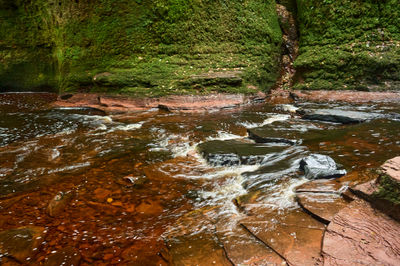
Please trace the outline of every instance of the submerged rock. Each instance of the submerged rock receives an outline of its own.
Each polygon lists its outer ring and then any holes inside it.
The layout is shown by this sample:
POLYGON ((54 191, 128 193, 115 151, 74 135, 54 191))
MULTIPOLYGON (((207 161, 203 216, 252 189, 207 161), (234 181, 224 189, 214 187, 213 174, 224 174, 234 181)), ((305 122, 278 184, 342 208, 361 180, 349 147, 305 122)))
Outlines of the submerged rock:
POLYGON ((358 185, 351 188, 351 191, 355 194, 364 199, 370 201, 373 206, 378 209, 400 222, 400 157, 396 157, 392 159, 385 162, 381 167, 380 171, 380 175, 375 179, 358 185))
POLYGON ((339 110, 331 109, 320 109, 316 110, 311 110, 305 111, 301 118, 309 120, 314 120, 338 123, 345 124, 350 124, 366 122, 370 120, 381 118, 384 116, 382 114, 374 113, 370 113, 354 111, 339 110))
POLYGON ((300 162, 300 169, 304 171, 306 178, 312 179, 325 178, 334 178, 342 176, 346 174, 346 170, 338 170, 335 161, 330 157, 325 155, 317 154, 312 154, 307 157, 303 158, 300 162))
POLYGON ((249 143, 237 140, 228 140, 224 141, 216 140, 203 143, 198 146, 198 150, 202 155, 210 164, 218 166, 230 166, 243 164, 248 165, 252 165, 259 164, 266 161, 272 154, 283 151, 284 147, 276 146, 272 146, 249 143))
POLYGON ((39 245, 44 240, 41 240, 45 229, 41 227, 31 226, 8 230, 0 233, 0 258, 4 256, 11 257, 22 263, 25 263, 27 259, 32 257, 37 253, 39 245))
POLYGON ((81 256, 78 250, 72 247, 66 247, 49 256, 43 265, 48 266, 57 266, 61 265, 66 266, 78 266, 81 259, 81 256))
POLYGON ((351 203, 337 214, 327 228, 323 242, 322 254, 324 259, 324 265, 398 265, 400 258, 400 224, 396 222, 387 216, 375 210, 366 201, 358 200, 351 203))
POLYGON ((242 226, 248 230, 252 234, 259 239, 283 258, 287 261, 289 265, 316 265, 320 260, 320 256, 321 244, 325 227, 324 225, 299 209, 287 211, 272 211, 270 207, 258 208, 251 210, 252 215, 241 221, 242 226))
POLYGON ((247 129, 247 131, 250 139, 253 139, 255 142, 260 143, 282 143, 286 144, 293 145, 299 142, 299 141, 295 139, 296 132, 292 131, 288 131, 276 130, 271 125, 267 125, 259 128, 247 129))
POLYGON ((311 193, 306 192, 302 193, 296 193, 296 199, 300 206, 308 213, 318 220, 326 224, 328 224, 339 211, 348 205, 349 202, 342 198, 340 195, 332 193, 311 193))
POLYGON ((69 202, 72 198, 73 196, 72 192, 66 192, 68 193, 60 192, 50 201, 50 202, 46 210, 47 214, 52 217, 58 216, 58 215, 62 213, 69 202))

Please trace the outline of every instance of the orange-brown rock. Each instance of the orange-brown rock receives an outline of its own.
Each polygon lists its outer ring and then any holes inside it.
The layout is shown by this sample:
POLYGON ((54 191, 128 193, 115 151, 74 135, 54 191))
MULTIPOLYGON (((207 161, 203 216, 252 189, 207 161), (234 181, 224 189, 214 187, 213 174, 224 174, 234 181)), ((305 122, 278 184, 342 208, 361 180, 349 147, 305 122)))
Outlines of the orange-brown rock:
POLYGON ((377 102, 396 102, 400 101, 400 92, 376 92, 354 91, 330 91, 320 90, 318 91, 293 91, 296 98, 300 100, 306 100, 320 102, 336 101, 354 103, 377 102))
POLYGON ((348 205, 349 201, 346 200, 337 194, 329 193, 297 193, 296 198, 299 204, 304 210, 323 223, 328 224, 333 218, 335 214, 348 205))
POLYGON ((384 214, 374 209, 366 202, 358 200, 351 203, 337 214, 327 228, 323 242, 322 254, 324 259, 324 265, 398 265, 400 258, 400 224, 384 214))
POLYGON ((321 246, 325 226, 298 208, 294 210, 280 211, 279 210, 271 211, 263 210, 262 215, 252 216, 244 219, 241 223, 246 229, 277 253, 291 265, 314 265, 319 263, 321 246))
POLYGON ((223 246, 227 256, 234 265, 282 265, 286 265, 285 260, 263 243, 252 235, 240 225, 228 218, 226 219, 221 219, 216 225, 216 233, 220 242, 223 246))
POLYGON ((261 93, 250 96, 246 96, 241 94, 212 94, 203 96, 199 95, 191 95, 169 96, 157 98, 132 98, 124 96, 111 96, 96 94, 89 94, 77 93, 66 99, 59 98, 57 101, 53 103, 53 106, 58 107, 89 107, 99 109, 109 113, 130 112, 144 111, 154 108, 160 108, 172 111, 184 111, 191 112, 215 110, 216 109, 233 108, 256 101, 263 100, 266 95, 261 93))
POLYGON ((46 260, 44 264, 46 266, 57 266, 61 265, 70 266, 78 266, 81 259, 81 256, 78 250, 72 247, 66 247, 60 250, 59 251, 58 249, 56 253, 50 255, 46 260))
POLYGON ((399 156, 385 162, 381 167, 384 173, 391 177, 394 181, 400 183, 400 156, 399 156))
POLYGON ((35 226, 28 226, 26 227, 22 227, 1 232, 0 235, 0 258, 4 256, 11 257, 22 263, 25 263, 31 259, 37 252, 40 245, 43 241, 44 228, 35 226))

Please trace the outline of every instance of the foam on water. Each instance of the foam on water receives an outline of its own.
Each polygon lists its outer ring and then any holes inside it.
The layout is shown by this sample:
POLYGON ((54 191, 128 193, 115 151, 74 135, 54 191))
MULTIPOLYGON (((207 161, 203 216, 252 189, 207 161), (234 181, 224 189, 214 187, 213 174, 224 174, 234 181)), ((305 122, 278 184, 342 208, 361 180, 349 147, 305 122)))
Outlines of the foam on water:
POLYGON ((207 137, 206 141, 222 140, 220 141, 229 140, 243 138, 243 136, 233 134, 228 132, 222 131, 218 131, 216 136, 211 136, 207 137))
POLYGON ((273 114, 268 118, 264 120, 264 121, 260 123, 256 123, 244 122, 239 123, 239 125, 241 125, 247 128, 252 128, 261 127, 266 125, 271 124, 278 121, 284 121, 290 119, 291 116, 286 114, 273 114))

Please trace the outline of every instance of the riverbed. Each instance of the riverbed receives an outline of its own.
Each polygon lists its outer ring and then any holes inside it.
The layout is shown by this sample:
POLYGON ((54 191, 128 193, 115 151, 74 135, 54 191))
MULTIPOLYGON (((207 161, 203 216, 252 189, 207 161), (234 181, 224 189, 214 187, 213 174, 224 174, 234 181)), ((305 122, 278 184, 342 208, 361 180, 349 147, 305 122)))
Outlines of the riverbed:
POLYGON ((261 103, 217 111, 194 113, 171 112, 157 108, 131 113, 108 114, 92 108, 55 108, 47 105, 57 97, 51 94, 0 94, 0 231, 26 226, 38 226, 45 229, 40 245, 27 261, 36 264, 59 260, 54 254, 65 254, 66 248, 72 249, 82 265, 130 264, 135 265, 175 265, 245 264, 262 265, 262 262, 283 263, 282 257, 258 238, 256 220, 270 221, 270 225, 259 227, 277 234, 275 241, 279 242, 280 229, 274 227, 274 222, 306 216, 296 199, 295 189, 309 181, 299 169, 299 161, 311 153, 330 155, 348 174, 336 181, 343 189, 364 179, 366 170, 376 168, 388 159, 400 154, 400 120, 384 114, 400 114, 400 106, 395 103, 366 103, 362 104, 298 102, 295 106, 302 109, 334 109, 383 114, 382 118, 359 124, 344 125, 330 122, 308 121, 273 104, 261 103), (199 151, 198 146, 211 141, 217 145, 228 142, 240 152, 263 156, 262 161, 233 164, 207 161, 199 151), (269 127, 277 130, 298 132, 299 137, 295 145, 280 143, 256 143, 248 137, 247 129, 269 127), (58 195, 63 201, 63 208, 49 210, 49 203, 58 195))

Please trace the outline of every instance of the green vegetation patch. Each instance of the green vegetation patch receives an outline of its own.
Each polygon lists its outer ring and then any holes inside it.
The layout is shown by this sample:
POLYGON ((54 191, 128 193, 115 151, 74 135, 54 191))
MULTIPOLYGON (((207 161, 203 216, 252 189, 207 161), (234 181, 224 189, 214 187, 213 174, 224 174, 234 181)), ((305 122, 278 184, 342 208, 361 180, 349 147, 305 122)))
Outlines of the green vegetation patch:
MULTIPOLYGON (((3 0, 1 19, 0 49, 6 46, 10 49, 19 50, 28 47, 35 50, 39 47, 49 47, 55 73, 52 79, 57 81, 58 91, 76 91, 80 89, 113 93, 129 93, 145 95, 155 95, 218 91, 251 93, 255 87, 262 91, 271 87, 277 79, 280 55, 281 33, 276 13, 274 1, 248 0, 225 1, 197 0, 192 1, 182 0, 128 0, 61 1, 47 0, 10 2, 3 0), (232 84, 220 80, 210 84, 199 84, 187 82, 195 75, 209 73, 241 71, 242 83, 232 84)), ((5 74, 5 70, 0 73, 0 88, 5 74)), ((13 73, 12 69, 7 69, 8 73, 13 73)))
POLYGON ((383 199, 388 201, 394 204, 395 205, 400 206, 400 183, 397 182, 390 177, 386 175, 382 175, 379 179, 379 187, 378 191, 373 194, 372 197, 376 199, 383 199))
POLYGON ((371 0, 356 1, 346 0, 333 1, 329 0, 297 0, 300 37, 300 54, 295 62, 295 66, 298 71, 296 89, 325 89, 338 90, 346 89, 367 90, 400 89, 400 6, 396 0, 379 1, 371 0))

